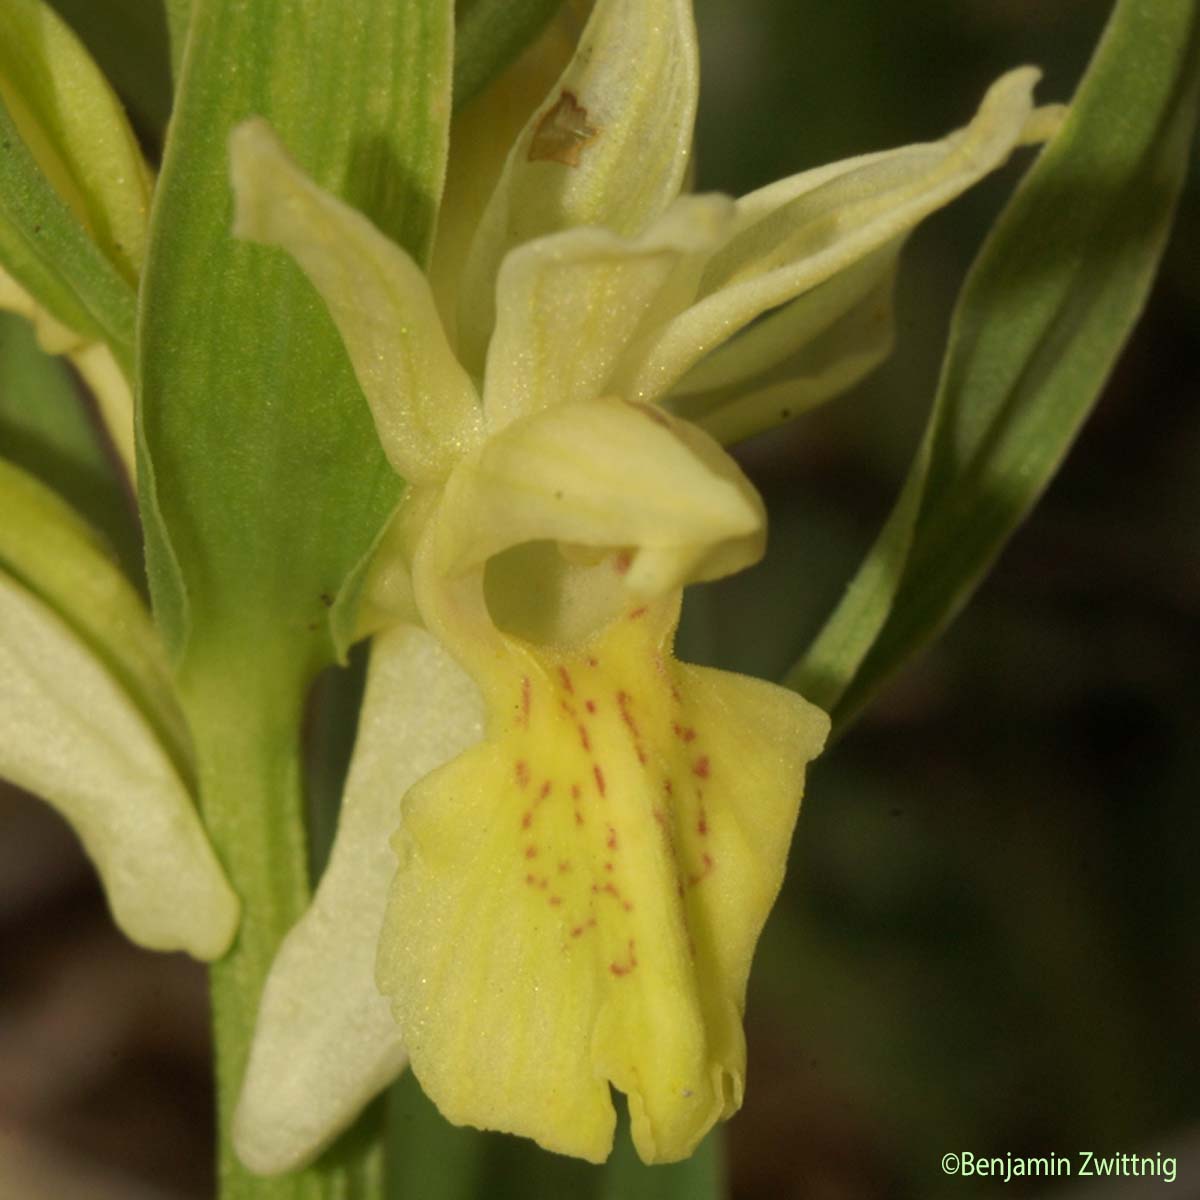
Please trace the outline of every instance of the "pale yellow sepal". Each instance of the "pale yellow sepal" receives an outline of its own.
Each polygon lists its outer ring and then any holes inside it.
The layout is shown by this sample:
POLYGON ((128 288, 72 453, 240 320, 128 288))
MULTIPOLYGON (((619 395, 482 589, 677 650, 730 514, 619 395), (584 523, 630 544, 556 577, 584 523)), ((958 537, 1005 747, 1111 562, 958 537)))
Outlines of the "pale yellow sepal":
POLYGON ((807 763, 821 748, 829 722, 794 694, 758 681, 676 663, 669 655, 679 596, 629 609, 591 641, 560 651, 511 642, 504 687, 494 692, 486 741, 417 785, 405 800, 396 849, 401 860, 380 946, 379 982, 390 995, 421 1085, 451 1121, 529 1135, 548 1149, 602 1162, 611 1147, 614 1124, 609 1082, 628 1094, 635 1145, 648 1163, 686 1157, 714 1122, 741 1104, 745 1065, 741 1018, 751 951, 780 884, 807 763))
POLYGON ((446 576, 461 575, 512 546, 542 539, 605 549, 633 549, 625 582, 633 594, 650 597, 678 587, 687 581, 716 578, 750 564, 761 555, 765 537, 762 501, 732 459, 704 433, 657 410, 610 397, 560 404, 514 422, 488 440, 476 456, 460 465, 448 482, 441 510, 436 572, 446 576))
POLYGON ((698 93, 698 54, 691 0, 598 0, 571 63, 517 138, 478 229, 468 259, 459 310, 460 354, 471 369, 480 370, 496 312, 495 282, 502 260, 511 248, 550 233, 579 226, 598 226, 628 237, 641 232, 678 196, 687 172, 698 93))
POLYGON ((387 841, 398 825, 401 798, 413 783, 478 741, 483 731, 482 701, 477 687, 430 634, 413 626, 399 626, 376 637, 355 750, 330 860, 310 907, 281 944, 265 986, 233 1127, 234 1146, 244 1164, 257 1173, 274 1174, 301 1167, 354 1119, 360 1109, 401 1071, 406 1061, 402 1032, 375 983, 374 967, 384 910, 397 863, 387 841))
POLYGON ((745 331, 737 341, 719 349, 673 391, 665 402, 671 411, 697 424, 723 445, 729 445, 775 427, 849 390, 887 358, 894 344, 893 290, 898 247, 886 249, 880 262, 873 257, 840 274, 745 331), (687 391, 692 382, 706 384, 703 390, 687 391), (780 360, 779 353, 789 347, 799 347, 780 360))
POLYGON ((755 318, 820 285, 910 232, 918 223, 1005 162, 1012 151, 1047 124, 1036 118, 1031 94, 1040 72, 1022 67, 1002 77, 988 91, 972 123, 941 141, 853 159, 776 183, 738 202, 737 232, 706 263, 694 305, 659 329, 646 334, 627 356, 625 369, 618 382, 625 394, 647 401, 663 396, 701 358, 755 318))
POLYGON ((0 774, 51 803, 75 829, 99 873, 116 923, 133 941, 155 950, 184 950, 200 959, 217 959, 230 945, 238 920, 238 902, 214 856, 189 795, 151 728, 108 672, 58 616, 10 576, 0 572, 0 774))
POLYGON ((40 170, 125 278, 135 284, 144 258, 152 180, 120 103, 105 78, 69 27, 44 0, 5 0, 0 7, 0 96, 40 170))
POLYGON ((314 184, 292 161, 264 120, 253 119, 237 127, 230 137, 232 179, 236 198, 235 236, 285 249, 302 268, 323 299, 345 345, 359 383, 369 403, 385 453, 398 473, 412 483, 443 478, 453 463, 478 440, 482 415, 474 386, 448 346, 427 281, 414 261, 359 213, 314 184))
POLYGON ((605 393, 625 350, 642 328, 656 326, 672 316, 691 298, 698 262, 725 237, 735 212, 732 200, 715 196, 681 197, 642 235, 629 239, 595 228, 572 230, 538 239, 511 252, 502 265, 497 283, 498 315, 487 357, 484 404, 489 429, 492 433, 516 418, 560 403, 592 399, 605 393))

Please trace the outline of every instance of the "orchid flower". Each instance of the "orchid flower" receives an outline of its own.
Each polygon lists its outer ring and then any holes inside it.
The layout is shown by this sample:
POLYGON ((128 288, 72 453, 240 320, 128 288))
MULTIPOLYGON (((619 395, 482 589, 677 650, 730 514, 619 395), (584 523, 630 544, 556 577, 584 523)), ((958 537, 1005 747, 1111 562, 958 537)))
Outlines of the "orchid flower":
MULTIPOLYGON (((186 950, 197 958, 216 959, 227 951, 237 927, 240 907, 209 842, 195 805, 192 749, 163 648, 146 607, 98 535, 47 487, 12 464, 0 462, 0 775, 48 801, 71 824, 97 869, 116 923, 134 941, 153 950, 186 950)), ((14 132, 5 154, 27 154, 56 199, 81 227, 83 239, 133 291, 144 255, 150 176, 119 103, 98 68, 65 23, 41 0, 7 0, 0 14, 0 102, 14 132)), ((133 408, 130 384, 110 348, 82 318, 79 328, 66 325, 18 274, 46 284, 37 255, 0 219, 0 239, 11 273, 0 269, 0 305, 32 320, 43 350, 66 355, 93 389, 116 449, 133 477, 133 408)))
POLYGON ((891 283, 900 246, 915 225, 1053 126, 1054 112, 1033 108, 1034 69, 1018 69, 996 82, 969 125, 938 142, 863 156, 783 180, 742 198, 679 194, 687 179, 698 78, 693 12, 686 0, 598 0, 573 56, 541 99, 520 110, 531 77, 547 73, 545 48, 458 122, 433 279, 359 214, 313 184, 259 119, 236 128, 231 142, 237 235, 287 251, 322 294, 407 495, 381 547, 362 619, 376 638, 360 731, 332 858, 309 911, 284 942, 266 985, 233 1137, 252 1170, 281 1172, 312 1158, 407 1061, 448 1120, 527 1135, 546 1148, 600 1162, 610 1152, 615 1122, 609 1084, 627 1094, 635 1147, 646 1162, 676 1161, 742 1102, 746 1067, 742 1015, 752 950, 781 882, 806 770, 826 739, 828 718, 795 694, 766 682, 677 662, 671 650, 684 585, 740 571, 764 551, 764 510, 754 488, 722 447, 846 389, 888 352, 891 283), (491 102, 515 120, 516 134, 487 190, 491 102), (465 181, 489 198, 475 220, 465 181))

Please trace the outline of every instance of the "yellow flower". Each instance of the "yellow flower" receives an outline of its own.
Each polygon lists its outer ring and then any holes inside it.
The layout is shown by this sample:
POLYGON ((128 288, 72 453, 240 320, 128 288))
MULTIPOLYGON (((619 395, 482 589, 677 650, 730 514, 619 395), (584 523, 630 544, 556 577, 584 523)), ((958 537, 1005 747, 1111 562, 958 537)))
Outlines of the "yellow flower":
MULTIPOLYGON (((286 249, 318 288, 340 332, 390 459, 410 489, 383 547, 365 618, 377 635, 363 719, 332 859, 310 911, 284 942, 265 991, 234 1133, 240 1155, 256 1171, 283 1171, 311 1157, 407 1060, 449 1120, 524 1134, 552 1149, 599 1161, 609 1153, 615 1121, 609 1084, 628 1094, 635 1144, 647 1162, 678 1160, 741 1102, 746 1060, 740 1019, 753 946, 780 885, 807 764, 822 747, 828 719, 794 694, 764 682, 678 663, 670 652, 683 585, 740 570, 762 554, 765 516, 755 491, 721 446, 848 387, 888 351, 890 286, 900 245, 914 225, 1044 131, 1050 119, 1031 104, 1036 70, 1017 70, 994 85, 972 123, 943 141, 850 160, 782 181, 743 198, 679 195, 687 174, 698 75, 691 5, 684 0, 599 0, 572 59, 519 129, 478 220, 468 215, 455 158, 432 289, 418 266, 363 218, 308 180, 260 120, 241 125, 231 141, 239 236, 286 249), (788 413, 779 404, 781 381, 790 380, 788 413)), ((487 162, 488 96, 460 125, 459 162, 487 162)))

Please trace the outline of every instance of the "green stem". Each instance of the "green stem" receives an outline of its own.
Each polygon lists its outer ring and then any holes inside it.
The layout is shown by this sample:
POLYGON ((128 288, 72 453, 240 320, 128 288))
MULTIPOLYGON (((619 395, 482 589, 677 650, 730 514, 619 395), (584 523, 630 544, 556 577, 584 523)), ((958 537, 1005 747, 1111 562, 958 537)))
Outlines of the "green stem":
POLYGON ((235 1157, 230 1138, 231 1121, 245 1067, 262 986, 279 943, 306 906, 310 894, 304 825, 300 733, 305 679, 293 667, 273 672, 259 655, 194 655, 180 678, 180 688, 196 742, 202 810, 214 844, 243 905, 241 928, 231 952, 211 968, 210 980, 216 1063, 220 1200, 375 1200, 382 1195, 382 1152, 378 1137, 357 1130, 310 1169, 270 1179, 251 1175, 235 1157))

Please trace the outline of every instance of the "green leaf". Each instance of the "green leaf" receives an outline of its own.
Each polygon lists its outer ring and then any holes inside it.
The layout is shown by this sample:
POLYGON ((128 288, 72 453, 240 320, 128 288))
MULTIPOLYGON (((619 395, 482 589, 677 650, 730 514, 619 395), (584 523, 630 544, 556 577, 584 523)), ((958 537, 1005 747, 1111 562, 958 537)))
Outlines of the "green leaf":
POLYGON ((172 79, 178 84, 193 8, 193 0, 164 0, 170 54, 172 79))
POLYGON ((291 0, 245 6, 214 0, 195 4, 189 57, 156 198, 151 248, 144 289, 142 434, 149 467, 143 494, 153 595, 173 652, 181 654, 186 639, 185 602, 196 639, 235 637, 256 647, 263 638, 314 668, 332 659, 327 607, 393 507, 401 485, 385 462, 367 409, 332 323, 317 295, 282 252, 233 241, 227 141, 233 126, 253 114, 266 117, 314 179, 358 209, 420 261, 428 249, 444 163, 450 43, 444 4, 389 2, 362 9, 291 0), (312 45, 338 46, 338 54, 313 56, 312 45))
POLYGON ((106 341, 124 369, 132 370, 135 302, 133 287, 101 250, 46 179, 23 140, 6 106, 0 101, 0 264, 56 319, 82 335, 106 341))
POLYGON ((1143 306, 1166 241, 1191 149, 1200 79, 1200 9, 1195 1, 1119 0, 1062 128, 1028 173, 982 249, 960 296, 930 422, 897 505, 842 602, 786 681, 846 722, 909 657, 933 639, 966 602, 1008 539, 1046 487, 1096 400, 1143 306))
POLYGON ((563 0, 461 0, 458 6, 453 84, 453 103, 456 110, 460 109, 478 94, 515 59, 545 28, 562 4, 563 0))
POLYGON ((31 323, 15 315, 0 313, 0 454, 51 487, 79 513, 84 513, 110 543, 128 577, 136 583, 143 579, 141 543, 131 496, 128 492, 102 442, 97 425, 62 358, 46 354, 37 345, 31 323))

